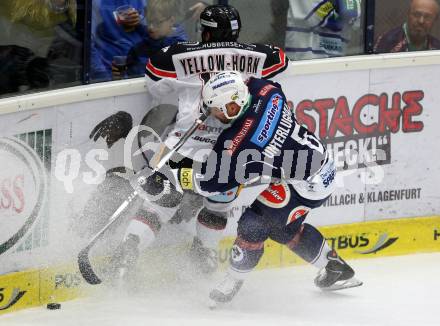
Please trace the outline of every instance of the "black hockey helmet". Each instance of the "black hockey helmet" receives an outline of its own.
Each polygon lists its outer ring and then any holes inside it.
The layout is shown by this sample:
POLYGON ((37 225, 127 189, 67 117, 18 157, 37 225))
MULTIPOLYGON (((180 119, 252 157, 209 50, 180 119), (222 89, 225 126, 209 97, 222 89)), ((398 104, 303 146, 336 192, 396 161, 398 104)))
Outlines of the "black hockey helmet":
POLYGON ((235 8, 229 5, 212 5, 206 7, 200 15, 200 21, 202 28, 202 41, 205 42, 232 41, 237 41, 241 27, 241 22, 239 13, 235 8))

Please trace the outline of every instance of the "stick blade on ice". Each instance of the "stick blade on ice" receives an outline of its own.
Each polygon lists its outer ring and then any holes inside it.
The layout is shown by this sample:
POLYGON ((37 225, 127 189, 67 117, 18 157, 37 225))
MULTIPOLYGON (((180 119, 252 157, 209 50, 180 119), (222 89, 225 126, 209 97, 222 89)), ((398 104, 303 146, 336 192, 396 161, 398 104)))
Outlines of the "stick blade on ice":
POLYGON ((90 262, 89 255, 88 256, 90 247, 87 247, 82 250, 81 251, 78 256, 78 263, 79 269, 83 277, 86 281, 88 283, 92 285, 96 285, 102 283, 101 279, 97 276, 92 267, 90 262))

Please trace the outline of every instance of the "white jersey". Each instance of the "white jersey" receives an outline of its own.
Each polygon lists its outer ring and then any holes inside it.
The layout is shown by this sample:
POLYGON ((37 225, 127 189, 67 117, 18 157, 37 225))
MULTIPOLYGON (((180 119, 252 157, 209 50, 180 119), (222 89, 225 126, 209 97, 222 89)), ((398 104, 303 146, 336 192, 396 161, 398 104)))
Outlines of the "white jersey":
MULTIPOLYGON (((164 48, 148 60, 146 67, 146 76, 149 92, 157 99, 169 97, 171 93, 178 93, 178 111, 174 128, 169 134, 165 142, 167 147, 172 147, 177 143, 182 134, 186 132, 200 113, 201 93, 204 83, 215 73, 226 70, 232 70, 240 72, 245 80, 250 77, 271 78, 278 74, 286 69, 288 62, 283 51, 275 46, 256 44, 246 44, 234 42, 214 42, 210 43, 190 42, 183 42, 164 48)), ((180 149, 178 153, 197 161, 203 161, 204 155, 209 154, 219 135, 228 125, 223 124, 213 117, 209 117, 203 124, 180 149)))
POLYGON ((347 46, 350 41, 352 30, 360 27, 359 23, 359 19, 351 21, 350 24, 339 22, 337 13, 331 1, 313 0, 289 0, 289 7, 287 21, 285 44, 286 55, 292 60, 296 60, 331 57, 345 55, 347 46))

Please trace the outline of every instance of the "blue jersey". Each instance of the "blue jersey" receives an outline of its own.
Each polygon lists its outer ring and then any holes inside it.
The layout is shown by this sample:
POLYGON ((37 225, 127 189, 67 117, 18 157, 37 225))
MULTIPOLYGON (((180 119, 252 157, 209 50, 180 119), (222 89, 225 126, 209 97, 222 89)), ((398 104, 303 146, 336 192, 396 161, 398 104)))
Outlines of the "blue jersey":
POLYGON ((240 185, 249 184, 265 177, 269 180, 273 178, 287 180, 305 180, 316 173, 325 162, 326 153, 322 143, 309 131, 298 124, 291 110, 287 105, 285 96, 279 84, 266 80, 254 78, 249 78, 248 86, 251 97, 250 103, 240 117, 221 133, 212 151, 196 176, 196 182, 201 191, 210 193, 225 192, 240 185))

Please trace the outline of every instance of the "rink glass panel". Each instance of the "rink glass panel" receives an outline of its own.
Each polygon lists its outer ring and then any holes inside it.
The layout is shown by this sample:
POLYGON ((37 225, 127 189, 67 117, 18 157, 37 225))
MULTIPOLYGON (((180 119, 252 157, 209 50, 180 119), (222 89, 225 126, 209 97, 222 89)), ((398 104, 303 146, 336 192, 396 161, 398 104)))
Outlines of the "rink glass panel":
MULTIPOLYGON (((107 77, 93 76, 93 61, 101 55, 94 46, 96 27, 102 18, 96 7, 102 0, 46 0, 42 1, 26 0, 0 1, 0 63, 2 78, 0 85, 0 98, 61 88, 93 82, 113 80, 110 67, 107 77)), ((239 10, 242 22, 242 27, 239 42, 268 43, 284 48, 289 0, 230 0, 220 2, 231 4, 239 10)), ((403 23, 406 19, 410 0, 394 0, 384 1, 362 0, 362 11, 359 29, 353 32, 345 55, 353 55, 371 52, 370 46, 379 35, 388 30, 403 23), (374 34, 365 41, 367 17, 369 22, 368 31, 374 30, 374 34), (374 2, 375 12, 371 12, 370 5, 374 2), (364 48, 365 43, 369 43, 369 49, 364 48)), ((198 0, 178 0, 175 12, 177 25, 181 25, 189 40, 200 40, 200 26, 198 20, 192 18, 189 10, 198 0)), ((433 36, 440 38, 440 22, 436 21, 432 31, 433 36)), ((147 0, 123 0, 129 3, 147 3, 147 0)), ((145 29, 147 25, 146 14, 144 9, 142 23, 145 29)), ((112 41, 117 44, 124 41, 116 39, 112 41)), ((213 0, 206 3, 217 3, 217 0, 213 0)), ((115 5, 122 1, 114 1, 115 5)))
MULTIPOLYGON (((289 2, 298 0, 231 0, 228 3, 237 8, 240 13, 242 24, 242 28, 239 39, 241 42, 260 43, 266 43, 275 45, 284 49, 287 45, 285 36, 288 23, 289 2)), ((361 17, 359 23, 359 27, 350 31, 350 41, 347 45, 346 51, 346 55, 364 54, 364 37, 365 15, 365 0, 362 0, 361 9, 361 17)))
POLYGON ((68 87, 81 84, 83 79, 83 69, 84 9, 83 0, 50 0, 44 1, 26 0, 0 1, 0 59, 2 78, 0 85, 0 98, 20 94, 68 87))
MULTIPOLYGON (((376 41, 380 35, 392 29, 402 25, 407 20, 409 7, 411 0, 394 0, 390 1, 376 1, 375 6, 374 37, 374 41, 376 41)), ((440 40, 440 20, 438 17, 431 30, 431 35, 440 40)))
POLYGON ((196 0, 166 0, 158 4, 164 6, 155 10, 163 12, 157 14, 157 19, 153 24, 162 32, 173 16, 175 23, 170 34, 159 40, 156 37, 152 38, 148 31, 148 17, 156 17, 154 13, 148 15, 148 0, 106 1, 104 6, 102 0, 94 0, 91 9, 91 30, 89 79, 91 83, 113 80, 126 79, 144 76, 146 60, 152 54, 164 47, 170 45, 171 40, 177 39, 181 40, 200 41, 200 27, 198 13, 203 7, 198 11, 189 9, 198 4, 205 6, 214 1, 208 1, 204 4, 196 0), (118 19, 117 9, 122 2, 135 8, 141 18, 140 24, 133 29, 125 27, 118 19), (117 62, 121 70, 121 76, 115 76, 111 70, 112 62, 117 62), (170 3, 173 9, 172 14, 166 13, 168 7, 165 3, 170 3), (137 49, 137 55, 133 57, 129 52, 135 48, 137 49), (138 57, 140 53, 143 62, 139 62, 138 57), (131 64, 131 68, 127 69, 127 64, 131 64), (133 61, 138 67, 133 68, 133 61))

